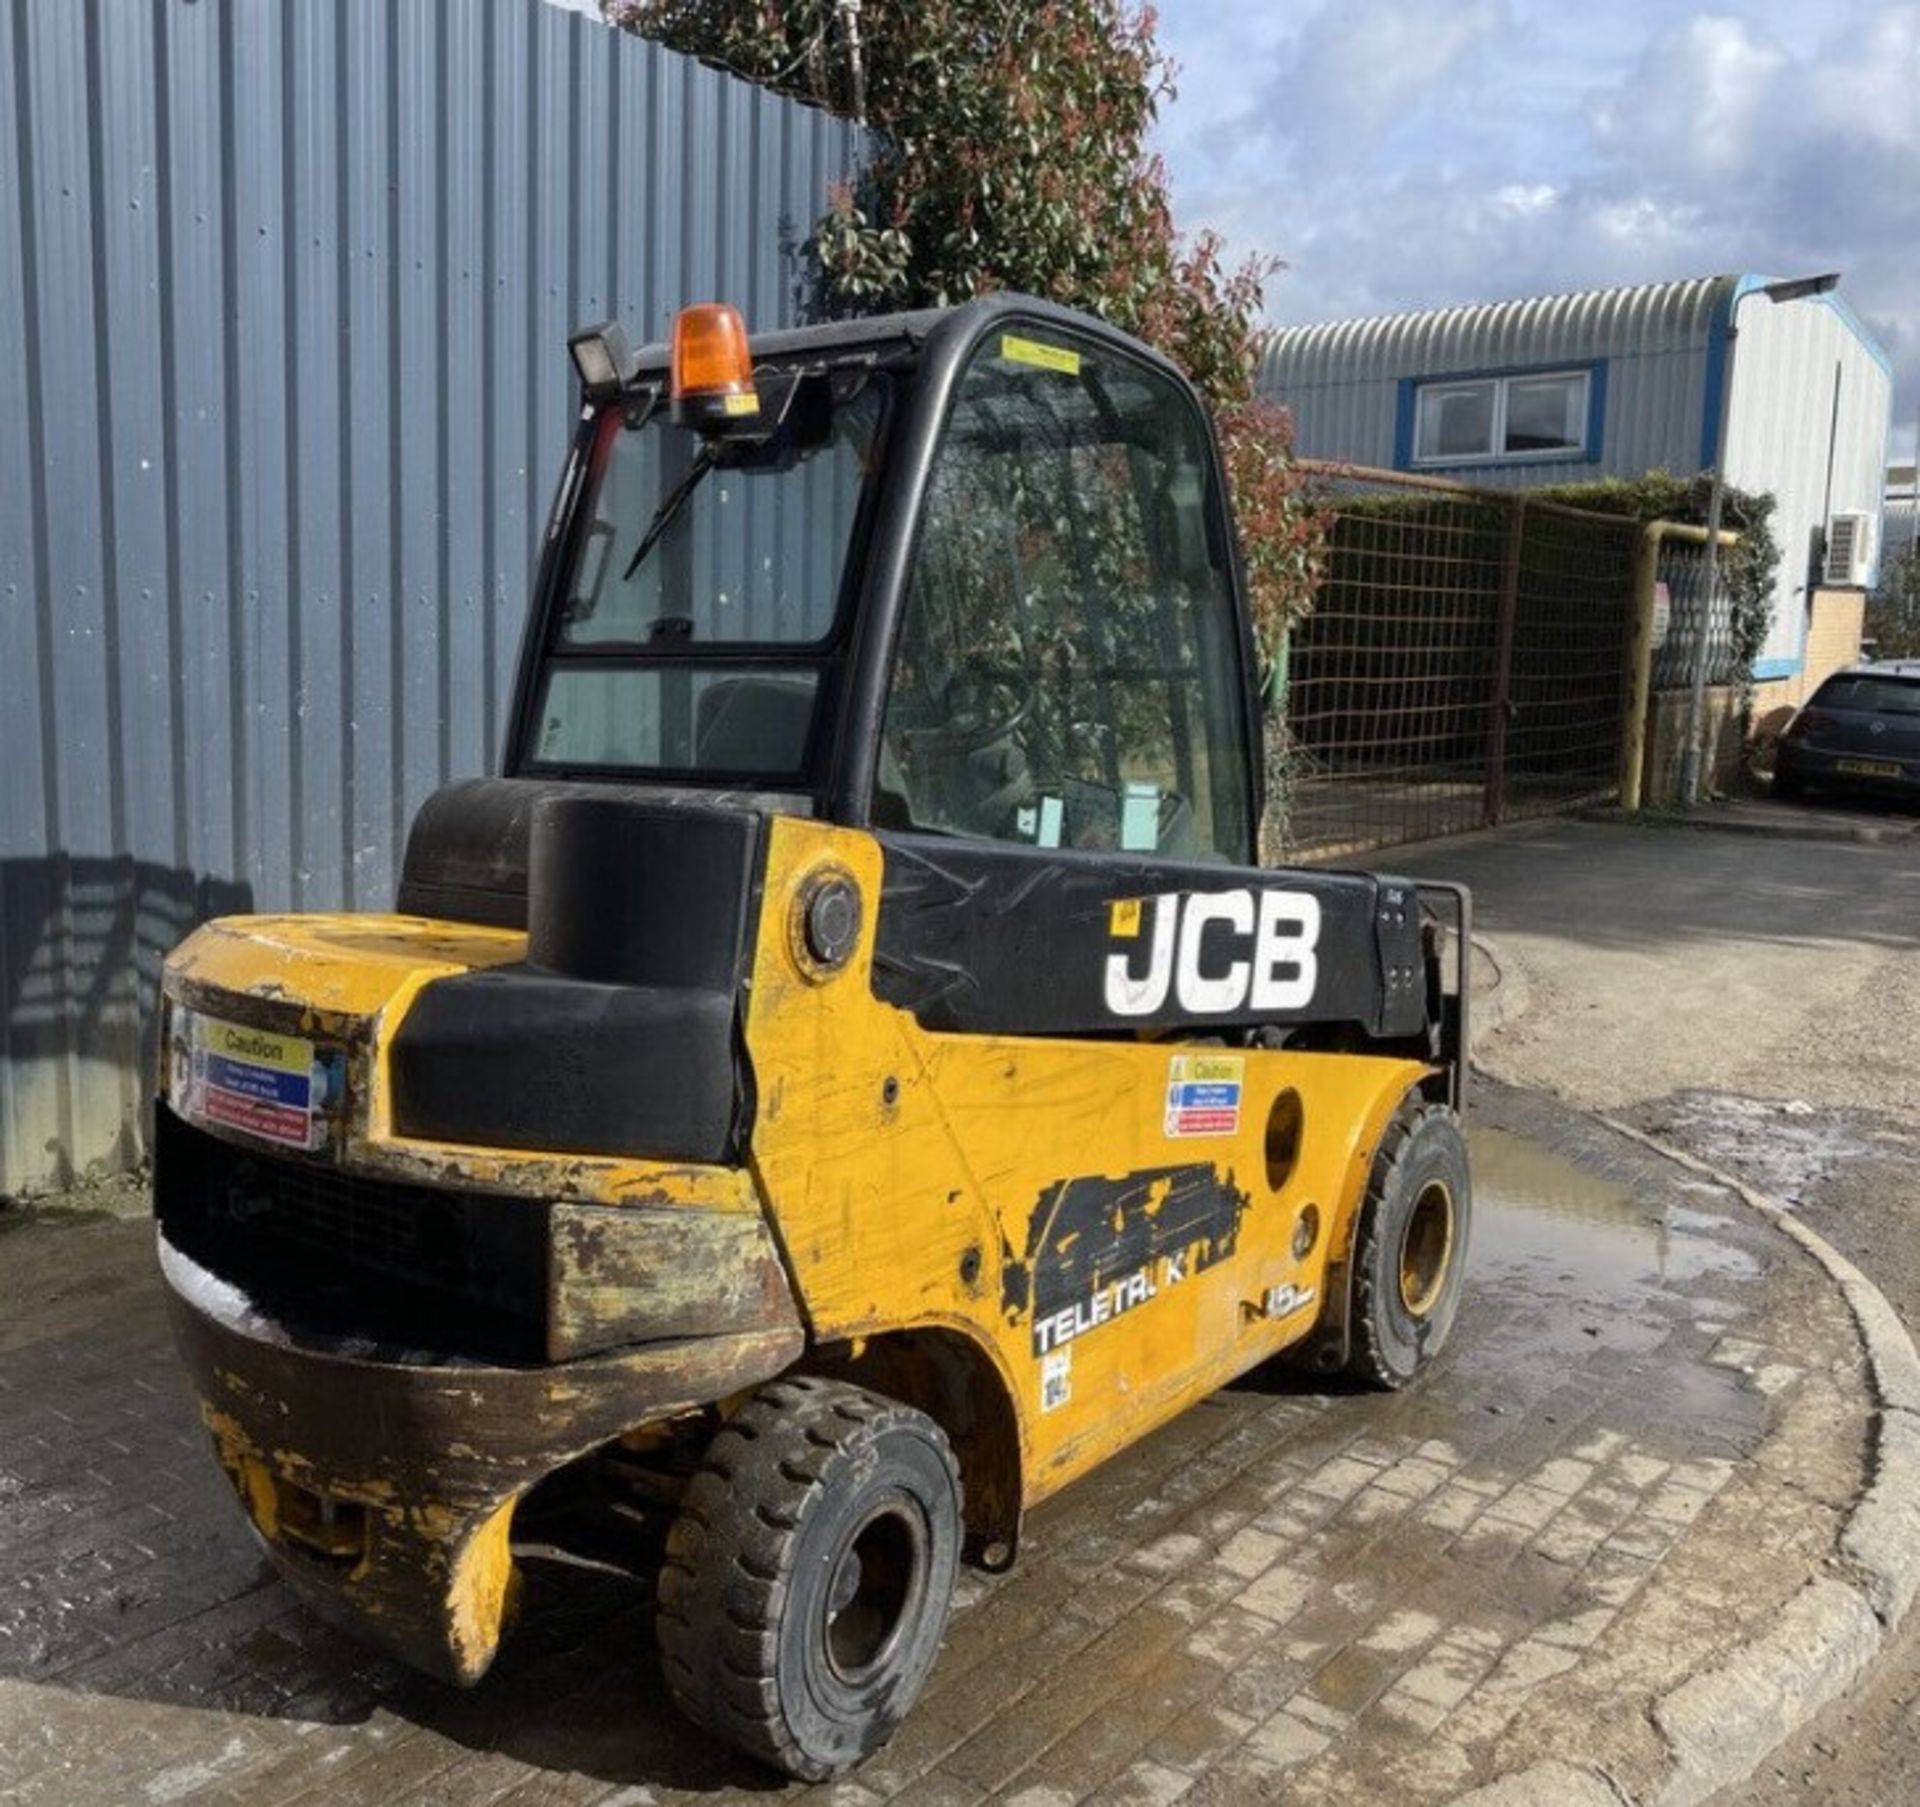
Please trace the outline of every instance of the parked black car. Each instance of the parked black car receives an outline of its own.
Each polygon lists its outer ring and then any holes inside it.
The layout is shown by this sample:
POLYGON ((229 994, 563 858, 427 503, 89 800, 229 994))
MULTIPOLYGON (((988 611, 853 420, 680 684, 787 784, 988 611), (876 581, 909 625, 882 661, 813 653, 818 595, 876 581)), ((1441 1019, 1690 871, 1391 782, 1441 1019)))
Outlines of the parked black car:
POLYGON ((1920 659, 1861 665, 1835 674, 1824 681, 1790 724, 1777 748, 1773 791, 1776 796, 1797 797, 1813 789, 1920 796, 1920 659))

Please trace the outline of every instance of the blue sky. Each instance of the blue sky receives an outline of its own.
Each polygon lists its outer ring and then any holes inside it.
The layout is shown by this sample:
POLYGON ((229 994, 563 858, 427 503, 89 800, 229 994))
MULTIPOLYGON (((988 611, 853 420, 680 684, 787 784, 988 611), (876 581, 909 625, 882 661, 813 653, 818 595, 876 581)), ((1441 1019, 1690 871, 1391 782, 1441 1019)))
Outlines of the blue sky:
POLYGON ((1841 269, 1842 291, 1895 361, 1897 449, 1911 456, 1920 391, 1920 3, 1869 4, 1862 0, 1734 0, 1708 7, 1677 0, 1160 0, 1160 37, 1183 71, 1159 132, 1181 226, 1220 228, 1235 251, 1277 254, 1289 267, 1268 285, 1269 314, 1290 322, 1739 269, 1782 275, 1841 269))

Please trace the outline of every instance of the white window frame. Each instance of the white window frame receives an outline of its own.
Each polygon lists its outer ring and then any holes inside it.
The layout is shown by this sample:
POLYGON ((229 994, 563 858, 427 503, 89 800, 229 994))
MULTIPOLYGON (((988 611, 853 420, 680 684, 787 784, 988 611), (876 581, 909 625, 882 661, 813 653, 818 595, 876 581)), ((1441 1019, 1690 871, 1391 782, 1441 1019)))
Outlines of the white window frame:
POLYGON ((1414 411, 1410 465, 1424 467, 1579 461, 1588 459, 1593 391, 1592 366, 1548 367, 1482 375, 1436 376, 1414 382, 1414 411), (1550 379, 1578 379, 1579 386, 1578 416, 1582 424, 1581 436, 1573 446, 1548 450, 1510 452, 1505 450, 1509 395, 1512 384, 1550 379), (1477 453, 1438 453, 1427 457, 1420 454, 1422 417, 1428 397, 1489 387, 1494 393, 1488 451, 1477 453))

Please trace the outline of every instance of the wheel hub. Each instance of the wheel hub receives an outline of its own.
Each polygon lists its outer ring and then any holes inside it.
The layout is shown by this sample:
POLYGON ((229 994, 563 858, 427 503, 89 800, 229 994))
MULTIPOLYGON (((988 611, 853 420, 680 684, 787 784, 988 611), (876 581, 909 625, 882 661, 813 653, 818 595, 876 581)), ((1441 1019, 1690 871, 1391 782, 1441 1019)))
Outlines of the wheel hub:
POLYGON ((1410 1316, 1421 1319, 1430 1314, 1440 1297, 1449 1274, 1455 1233, 1455 1207, 1452 1191, 1444 1182, 1436 1180, 1423 1187, 1406 1222, 1399 1263, 1399 1288, 1402 1305, 1410 1316))
POLYGON ((924 1583, 925 1535, 917 1517, 898 1502, 885 1502, 871 1511, 852 1532, 834 1566, 826 1601, 825 1645, 830 1666, 843 1681, 854 1682, 873 1671, 886 1659, 924 1583))

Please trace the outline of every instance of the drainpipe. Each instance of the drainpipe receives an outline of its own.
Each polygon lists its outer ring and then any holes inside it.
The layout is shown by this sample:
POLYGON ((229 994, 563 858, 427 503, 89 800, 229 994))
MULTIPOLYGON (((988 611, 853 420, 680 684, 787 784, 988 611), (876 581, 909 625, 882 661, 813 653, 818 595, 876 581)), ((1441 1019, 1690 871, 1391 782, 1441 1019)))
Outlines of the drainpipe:
MULTIPOLYGON (((1681 771, 1681 802, 1690 810, 1700 801, 1705 704, 1714 600, 1719 582, 1718 550, 1721 543, 1728 419, 1732 389, 1736 331, 1731 325, 1727 333, 1715 461, 1711 478, 1701 612, 1692 661, 1686 734, 1681 771)), ((1736 317, 1741 296, 1736 295, 1733 312, 1736 317)))

